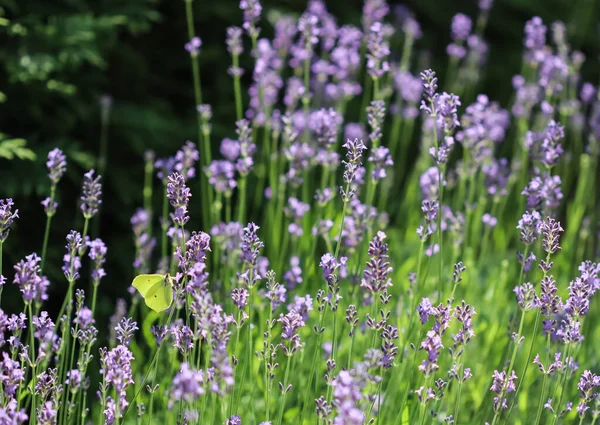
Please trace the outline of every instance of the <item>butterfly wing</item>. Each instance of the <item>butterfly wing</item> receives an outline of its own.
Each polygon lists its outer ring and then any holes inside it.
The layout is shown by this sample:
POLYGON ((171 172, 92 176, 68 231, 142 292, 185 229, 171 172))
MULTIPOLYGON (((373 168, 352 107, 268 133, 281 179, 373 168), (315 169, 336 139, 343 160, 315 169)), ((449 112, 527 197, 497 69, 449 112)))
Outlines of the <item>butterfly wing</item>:
POLYGON ((145 298, 150 290, 157 284, 160 284, 164 279, 164 275, 154 274, 141 274, 134 278, 132 285, 136 288, 141 295, 145 298))
POLYGON ((134 280, 133 285, 140 293, 144 299, 147 306, 151 309, 157 312, 161 312, 169 307, 172 301, 173 297, 170 287, 165 278, 165 276, 157 274, 138 275, 134 280), (168 292, 164 289, 168 287, 168 292))
POLYGON ((172 304, 173 300, 173 291, 171 283, 171 279, 167 276, 164 281, 163 286, 162 284, 162 289, 167 307, 165 307, 165 309, 169 307, 172 304))

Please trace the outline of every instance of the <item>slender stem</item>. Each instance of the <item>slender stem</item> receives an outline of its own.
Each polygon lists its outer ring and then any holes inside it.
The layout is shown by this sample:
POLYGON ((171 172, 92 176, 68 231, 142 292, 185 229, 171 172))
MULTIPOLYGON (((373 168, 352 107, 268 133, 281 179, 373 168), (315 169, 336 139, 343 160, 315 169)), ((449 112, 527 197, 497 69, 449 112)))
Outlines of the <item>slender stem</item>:
MULTIPOLYGON (((234 74, 234 87, 236 110, 236 118, 238 121, 243 118, 242 99, 240 79, 240 75, 236 72, 234 74)), ((233 69, 236 70, 239 68, 239 54, 232 54, 233 69)))
POLYGON ((271 305, 269 305, 269 318, 267 324, 267 338, 265 350, 265 376, 266 404, 266 422, 269 422, 270 418, 270 400, 271 392, 269 372, 268 365, 271 360, 271 351, 270 351, 272 327, 271 326, 273 309, 271 305))
MULTIPOLYGON (((153 367, 155 363, 158 363, 159 356, 163 345, 161 342, 158 346, 151 361, 150 366, 146 372, 142 381, 140 385, 123 416, 124 421, 126 417, 131 408, 135 403, 139 395, 143 389, 153 367)), ((171 311, 167 320, 166 326, 169 327, 174 314, 175 309, 172 305, 171 311)))
MULTIPOLYGON (((337 244, 336 246, 335 257, 337 259, 340 251, 344 226, 345 216, 346 215, 347 203, 348 203, 346 199, 344 199, 343 204, 342 214, 337 244)), ((345 193, 348 194, 350 183, 347 183, 346 186, 345 193)))
POLYGON ((29 317, 29 321, 30 347, 30 359, 32 367, 32 391, 31 395, 32 399, 31 404, 30 425, 31 424, 35 425, 36 421, 35 409, 36 407, 36 394, 35 387, 37 375, 36 374, 35 346, 34 338, 33 317, 31 302, 27 302, 27 308, 29 317))
POLYGON ((280 425, 282 424, 284 408, 288 390, 287 385, 288 387, 289 372, 291 360, 291 356, 290 355, 286 355, 287 359, 283 385, 283 396, 280 405, 278 424, 280 425))
POLYGON ((237 220, 238 222, 242 223, 245 218, 246 200, 247 175, 242 175, 240 179, 239 190, 238 194, 239 198, 237 220))
POLYGON ((533 351, 533 348, 537 334, 538 329, 541 315, 539 309, 538 310, 536 316, 532 337, 529 347, 525 365, 520 377, 512 402, 506 417, 506 423, 508 423, 509 418, 516 403, 519 391, 524 381, 528 368, 531 363, 531 359, 533 351))
POLYGON ((355 332, 353 327, 352 329, 352 335, 351 335, 349 351, 346 369, 350 370, 351 367, 352 355, 354 343, 354 338, 355 332))
MULTIPOLYGON (((194 88, 194 93, 196 105, 200 105, 202 102, 202 96, 200 80, 200 75, 198 63, 198 56, 193 54, 191 55, 192 61, 192 65, 194 88)), ((193 0, 185 0, 186 8, 186 18, 188 37, 190 40, 195 37, 194 22, 192 3, 193 0)), ((210 161, 210 158, 206 158, 206 159, 210 161)))
POLYGON ((569 358, 571 354, 571 344, 567 345, 565 360, 565 368, 564 375, 562 378, 562 382, 559 387, 556 387, 561 389, 560 394, 557 405, 556 413, 553 415, 551 425, 555 425, 558 419, 561 407, 560 408, 566 389, 566 385, 569 374, 569 362, 570 362, 569 358))
POLYGON ((167 250, 168 238, 167 234, 168 228, 168 207, 167 188, 166 181, 163 181, 164 190, 162 210, 162 222, 161 255, 161 259, 167 258, 167 250))
POLYGON ((314 376, 315 373, 319 350, 320 350, 323 332, 320 332, 323 326, 326 310, 326 306, 320 315, 319 325, 316 344, 313 354, 313 358, 311 363, 311 367, 306 387, 305 394, 302 411, 300 418, 299 424, 302 424, 308 405, 308 401, 311 393, 311 387, 314 376))
POLYGON ((117 425, 119 424, 120 416, 120 401, 118 395, 117 397, 117 392, 115 388, 114 390, 114 397, 115 411, 114 424, 117 425))
MULTIPOLYGON (((519 339, 523 329, 525 313, 525 311, 523 308, 521 315, 518 332, 516 337, 517 339, 515 342, 512 354, 507 371, 505 383, 500 394, 501 399, 505 397, 510 375, 515 361, 519 345, 517 340, 519 339)), ((495 425, 499 418, 503 408, 499 406, 495 413, 493 418, 492 425, 495 425)))
MULTIPOLYGON (((47 245, 48 245, 51 223, 54 213, 47 215, 45 230, 43 242, 42 253, 42 258, 41 263, 40 274, 43 274, 47 250, 47 245)), ((50 205, 53 207, 55 196, 56 189, 56 185, 53 184, 51 187, 50 201, 50 205)), ((1 258, 0 260, 0 274, 1 272, 1 258)))

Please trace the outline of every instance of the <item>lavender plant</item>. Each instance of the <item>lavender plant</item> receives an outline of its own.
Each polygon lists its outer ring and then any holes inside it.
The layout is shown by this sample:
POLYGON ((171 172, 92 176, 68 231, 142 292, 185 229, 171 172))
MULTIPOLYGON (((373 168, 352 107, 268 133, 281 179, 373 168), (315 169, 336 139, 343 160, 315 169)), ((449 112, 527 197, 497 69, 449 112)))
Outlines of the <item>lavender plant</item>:
POLYGON ((103 267, 112 250, 99 238, 91 239, 87 232, 102 203, 102 179, 91 170, 83 175, 83 228, 68 232, 62 269, 66 282, 52 281, 43 273, 55 265, 45 263, 52 218, 61 214, 56 199, 57 186, 66 169, 66 154, 55 148, 48 156, 50 195, 43 203, 47 224, 40 257, 34 252, 14 265, 12 276, 2 267, 3 243, 21 232, 13 199, 0 199, 0 292, 11 277, 23 303, 0 308, 0 423, 15 424, 302 424, 424 424, 595 423, 600 415, 597 339, 600 279, 597 244, 597 178, 600 100, 595 85, 581 80, 582 53, 570 50, 565 24, 552 23, 549 43, 547 25, 535 16, 525 26, 522 75, 513 76, 514 97, 504 106, 477 90, 486 55, 485 31, 493 1, 480 0, 477 17, 459 13, 451 20, 446 81, 440 81, 434 70, 417 68, 421 30, 412 12, 400 7, 392 18, 386 0, 365 0, 361 26, 339 25, 322 0, 311 0, 301 17, 280 16, 272 39, 261 37, 262 6, 258 0, 240 0, 240 26, 228 28, 224 47, 231 55, 236 118, 215 153, 211 151, 212 121, 220 119, 201 98, 202 41, 196 34, 191 0, 185 1, 188 42, 183 46, 191 61, 198 138, 187 142, 171 157, 156 159, 151 151, 145 155, 143 205, 130 212, 135 254, 131 276, 113 276, 103 267), (104 285, 127 286, 136 275, 136 283, 116 305, 107 323, 99 310, 104 285), (57 316, 48 311, 48 294, 65 296, 57 316), (250 39, 251 70, 242 67, 246 34, 250 39), (143 288, 138 284, 143 276, 155 276, 158 282, 143 288), (247 96, 242 90, 242 74, 251 74, 247 96), (163 206, 159 216, 151 211, 154 202, 163 206), (349 105, 362 105, 357 118, 349 105), (161 301, 148 302, 160 289, 161 301))

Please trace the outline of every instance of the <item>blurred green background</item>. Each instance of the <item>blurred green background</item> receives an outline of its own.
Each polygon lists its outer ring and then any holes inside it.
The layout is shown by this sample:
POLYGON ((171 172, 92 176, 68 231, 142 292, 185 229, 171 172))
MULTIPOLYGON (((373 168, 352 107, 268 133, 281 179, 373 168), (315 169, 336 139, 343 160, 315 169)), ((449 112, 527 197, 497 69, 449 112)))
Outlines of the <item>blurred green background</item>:
MULTIPOLYGON (((47 273, 52 283, 49 297, 64 291, 66 283, 60 271, 66 233, 73 228, 81 230, 82 220, 77 200, 83 173, 96 165, 100 144, 102 96, 109 95, 113 99, 108 130, 109 148, 99 229, 95 229, 108 245, 107 278, 102 282, 103 311, 107 315, 114 307, 106 301, 124 294, 133 274, 132 264, 134 253, 129 218, 142 203, 143 153, 150 148, 158 157, 172 155, 188 139, 195 141, 195 115, 189 57, 183 47, 187 39, 183 0, 0 0, 0 28, 2 32, 0 76, 2 98, 0 118, 0 131, 4 139, 23 138, 31 150, 20 153, 37 159, 0 159, 0 198, 13 197, 21 213, 4 248, 5 275, 12 281, 11 265, 31 252, 41 250, 45 217, 40 201, 48 195, 49 187, 45 165, 46 153, 54 147, 63 148, 69 159, 68 173, 59 186, 59 210, 54 219, 48 257, 47 273)), ((524 23, 534 15, 541 16, 547 25, 556 20, 566 21, 570 46, 584 52, 587 58, 583 71, 584 80, 598 82, 598 26, 600 10, 595 0, 497 0, 493 7, 485 37, 489 44, 490 52, 479 91, 507 106, 511 93, 511 77, 520 71, 524 23)), ((202 1, 194 0, 196 32, 204 41, 200 58, 204 101, 213 105, 213 144, 234 133, 233 86, 227 71, 230 61, 224 42, 226 27, 242 23, 237 0, 202 1)), ((411 71, 419 72, 418 61, 437 70, 443 85, 450 20, 458 11, 476 17, 476 0, 413 0, 402 2, 416 14, 425 36, 416 43, 418 53, 411 71)), ((262 36, 272 36, 273 27, 267 17, 274 11, 300 15, 307 3, 299 0, 263 1, 262 36)), ((362 1, 328 1, 327 6, 340 22, 360 25, 362 1)), ((249 85, 251 61, 247 51, 241 64, 247 69, 244 84, 249 85)), ((202 201, 197 194, 192 201, 192 217, 202 201)), ((9 288, 5 296, 17 296, 16 288, 9 288)))

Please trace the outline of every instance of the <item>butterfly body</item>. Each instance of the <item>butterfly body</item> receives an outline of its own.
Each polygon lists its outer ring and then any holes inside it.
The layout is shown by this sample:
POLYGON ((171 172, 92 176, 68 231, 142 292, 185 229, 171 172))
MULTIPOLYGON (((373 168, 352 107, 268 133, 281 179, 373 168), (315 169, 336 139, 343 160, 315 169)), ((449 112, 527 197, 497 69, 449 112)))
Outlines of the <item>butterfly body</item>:
POLYGON ((172 303, 173 299, 173 291, 171 285, 171 279, 168 274, 166 275, 154 274, 143 274, 135 277, 132 284, 144 299, 147 306, 154 311, 159 312, 166 310, 172 303))

